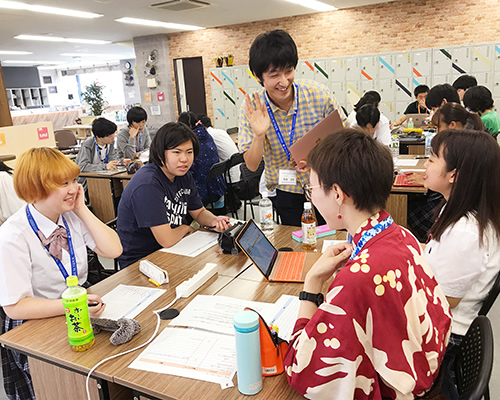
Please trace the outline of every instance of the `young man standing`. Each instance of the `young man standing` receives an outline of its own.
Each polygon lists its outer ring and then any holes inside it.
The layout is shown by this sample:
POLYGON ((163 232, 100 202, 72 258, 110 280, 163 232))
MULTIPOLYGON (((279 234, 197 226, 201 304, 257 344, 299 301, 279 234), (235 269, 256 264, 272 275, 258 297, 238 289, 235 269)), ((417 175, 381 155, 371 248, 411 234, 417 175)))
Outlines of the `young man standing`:
POLYGON ((250 49, 249 65, 252 72, 264 89, 253 94, 252 99, 248 94, 240 109, 238 143, 248 168, 253 171, 257 169, 263 156, 266 164, 265 181, 269 190, 277 189, 276 207, 282 223, 286 225, 300 226, 303 204, 306 199, 303 193, 303 185, 309 181, 308 173, 304 171, 304 160, 293 160, 289 150, 290 146, 302 137, 326 116, 337 109, 345 127, 347 120, 341 108, 327 87, 316 82, 307 80, 294 82, 295 71, 298 61, 297 48, 291 36, 283 30, 275 30, 259 35, 254 41, 250 49))

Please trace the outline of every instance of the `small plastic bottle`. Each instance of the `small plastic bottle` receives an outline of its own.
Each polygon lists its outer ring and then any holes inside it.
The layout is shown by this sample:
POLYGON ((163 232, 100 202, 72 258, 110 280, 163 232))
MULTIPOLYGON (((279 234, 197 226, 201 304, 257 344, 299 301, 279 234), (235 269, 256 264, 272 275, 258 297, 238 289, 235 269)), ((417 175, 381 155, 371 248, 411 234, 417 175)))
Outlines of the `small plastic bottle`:
POLYGON ((390 151, 391 149, 391 156, 392 154, 394 165, 398 161, 399 155, 399 148, 400 144, 398 135, 392 135, 391 140, 390 151))
POLYGON ((92 347, 95 341, 92 327, 90 321, 88 306, 87 293, 86 289, 78 285, 78 276, 69 276, 66 280, 68 288, 62 293, 62 300, 65 310, 68 332, 69 342, 73 351, 84 351, 92 347))
POLYGON ((414 123, 412 117, 410 117, 408 121, 408 129, 413 129, 414 127, 414 123))
POLYGON ((269 231, 273 230, 274 225, 273 220, 273 208, 271 200, 268 198, 268 194, 264 192, 262 195, 262 198, 259 203, 260 221, 261 229, 264 231, 269 231))
POLYGON ((261 357, 260 345, 259 318, 257 314, 253 311, 245 310, 234 315, 234 321, 236 348, 237 366, 237 376, 238 390, 245 395, 254 395, 258 393, 262 390, 262 380, 261 357))
POLYGON ((432 132, 426 132, 425 141, 425 157, 430 157, 431 155, 431 142, 434 135, 432 132))
POLYGON ((302 228, 302 243, 303 249, 308 250, 312 250, 316 249, 317 242, 316 227, 316 220, 314 214, 312 210, 312 206, 310 202, 304 202, 304 210, 302 216, 301 222, 302 228))

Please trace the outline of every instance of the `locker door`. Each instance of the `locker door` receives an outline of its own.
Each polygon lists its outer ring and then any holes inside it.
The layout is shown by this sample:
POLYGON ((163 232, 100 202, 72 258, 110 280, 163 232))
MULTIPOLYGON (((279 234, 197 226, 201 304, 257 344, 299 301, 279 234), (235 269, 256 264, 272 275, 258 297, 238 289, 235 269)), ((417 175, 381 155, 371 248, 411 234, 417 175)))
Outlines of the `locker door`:
POLYGON ((232 67, 234 68, 233 72, 233 76, 235 85, 235 88, 240 89, 240 88, 244 90, 246 92, 248 91, 246 86, 247 84, 246 75, 247 75, 245 67, 232 67))
POLYGON ((480 46, 471 46, 472 50, 472 67, 471 71, 473 75, 479 72, 488 72, 492 69, 493 61, 494 63, 493 45, 484 45, 480 46))
POLYGON ((444 49, 432 49, 433 55, 432 74, 433 76, 438 75, 447 75, 451 74, 452 68, 452 64, 451 55, 448 50, 444 49))
POLYGON ((494 58, 495 59, 494 66, 495 71, 500 71, 500 43, 499 43, 495 45, 494 58))
POLYGON ((399 102, 395 102, 396 119, 399 119, 403 114, 407 107, 411 102, 405 102, 401 101, 399 102))
POLYGON ((412 75, 412 68, 413 70, 412 63, 411 54, 406 52, 403 53, 398 54, 397 53, 395 57, 396 61, 396 67, 395 69, 396 73, 396 77, 400 78, 407 77, 411 77, 412 75))
POLYGON ((305 79, 314 80, 314 67, 309 60, 305 60, 303 61, 299 61, 298 63, 297 70, 295 75, 296 79, 305 79))
POLYGON ((238 114, 233 107, 232 109, 230 109, 226 110, 226 130, 230 128, 233 128, 238 126, 238 120, 237 116, 238 114))
POLYGON ((393 79, 395 76, 395 59, 394 54, 382 54, 378 56, 379 70, 379 79, 393 79))
POLYGON ((362 95, 361 90, 361 86, 360 82, 356 81, 352 81, 354 82, 346 82, 346 97, 348 102, 352 105, 356 104, 359 100, 359 99, 362 95))
POLYGON ((446 74, 448 75, 433 75, 432 78, 432 86, 438 85, 439 84, 452 83, 450 74, 446 74))
POLYGON ((222 68, 220 72, 221 74, 223 86, 224 89, 233 89, 235 85, 234 82, 233 69, 231 68, 222 68))
POLYGON ((432 55, 431 50, 422 50, 418 51, 411 52, 411 56, 413 63, 413 72, 416 77, 422 76, 431 76, 432 66, 432 55))
POLYGON ((477 78, 478 85, 482 85, 487 87, 487 88, 491 90, 494 86, 495 81, 492 81, 492 77, 494 77, 494 73, 490 72, 484 72, 480 73, 477 73, 473 75, 477 78))
POLYGON ((346 81, 350 82, 354 81, 358 81, 360 78, 360 62, 359 57, 349 57, 344 60, 346 67, 346 81))
POLYGON ((347 100, 346 95, 346 86, 345 82, 330 82, 330 89, 332 93, 335 97, 338 103, 342 105, 346 103, 347 100))
POLYGON ((214 90, 218 90, 222 89, 222 84, 223 86, 222 79, 222 75, 220 69, 211 69, 210 72, 210 80, 212 91, 214 90))
POLYGON ((382 101, 379 106, 379 110, 381 114, 385 115, 389 120, 392 124, 396 119, 396 110, 394 106, 394 102, 386 102, 382 100, 382 101))
POLYGON ((261 88, 262 88, 261 84, 258 82, 256 77, 254 77, 249 68, 246 68, 245 71, 246 83, 245 87, 249 90, 246 91, 250 92, 257 91, 261 88))
POLYGON ((244 90, 243 88, 236 87, 234 90, 234 94, 235 108, 238 114, 241 105, 245 99, 245 95, 244 90))
POLYGON ((376 56, 362 56, 361 59, 361 70, 362 78, 361 76, 362 81, 369 80, 376 80, 378 77, 378 70, 376 60, 376 56))
POLYGON ((416 77, 418 76, 413 75, 412 81, 413 85, 412 92, 413 93, 414 88, 420 85, 426 85, 430 87, 431 87, 431 77, 429 76, 422 76, 416 77))
MULTIPOLYGON (((500 97, 500 71, 495 71, 494 76, 494 84, 492 87, 493 98, 494 97, 500 97)), ((495 104, 496 106, 496 101, 495 104)))
POLYGON ((346 68, 344 60, 340 58, 335 58, 337 59, 331 59, 330 62, 329 76, 330 82, 345 82, 346 70, 346 68))
POLYGON ((311 63, 314 67, 314 80, 319 82, 327 86, 328 86, 329 80, 330 59, 323 59, 323 60, 319 60, 311 61, 311 63))
MULTIPOLYGON (((461 69, 465 71, 465 73, 469 73, 471 70, 471 61, 472 63, 471 54, 471 50, 469 46, 461 46, 452 49, 452 57, 453 63, 461 69)), ((454 68, 454 74, 460 74, 458 75, 464 74, 454 68)))
POLYGON ((387 102, 391 103, 395 101, 396 99, 396 92, 395 79, 393 78, 391 79, 381 79, 377 82, 378 84, 378 88, 377 90, 381 96, 382 100, 382 102, 387 102))
POLYGON ((223 109, 224 107, 224 99, 223 90, 221 89, 212 89, 212 100, 214 113, 216 109, 223 109))
POLYGON ((226 119, 225 115, 224 110, 219 108, 217 109, 216 110, 214 106, 213 115, 214 115, 213 122, 215 128, 220 129, 226 129, 226 119))
POLYGON ((363 79, 363 80, 361 83, 361 93, 363 94, 367 92, 368 91, 373 91, 371 90, 377 91, 377 87, 376 82, 375 80, 371 80, 363 79))
POLYGON ((412 84, 411 78, 398 78, 397 82, 396 83, 396 101, 403 101, 410 102, 413 98, 413 94, 411 89, 413 85, 412 84))

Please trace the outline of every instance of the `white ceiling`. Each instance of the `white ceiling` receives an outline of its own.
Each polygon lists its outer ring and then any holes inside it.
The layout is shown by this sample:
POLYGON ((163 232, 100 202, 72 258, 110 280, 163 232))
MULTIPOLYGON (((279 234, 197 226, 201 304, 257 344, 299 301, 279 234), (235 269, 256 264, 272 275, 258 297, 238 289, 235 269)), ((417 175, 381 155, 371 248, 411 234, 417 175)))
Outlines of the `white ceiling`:
MULTIPOLYGON (((31 55, 0 55, 3 66, 17 65, 4 63, 5 60, 62 61, 69 63, 97 63, 135 57, 132 42, 132 37, 164 33, 172 33, 176 30, 119 23, 115 19, 129 17, 201 26, 206 28, 306 14, 311 14, 313 10, 281 0, 202 0, 211 4, 206 7, 183 11, 166 11, 156 9, 150 6, 163 0, 21 0, 25 3, 56 7, 98 13, 104 16, 94 19, 87 19, 52 15, 28 11, 0 9, 0 50, 31 51, 31 55), (95 45, 18 40, 12 37, 21 34, 56 36, 70 38, 110 40, 113 44, 95 45), (82 53, 81 59, 59 55, 63 53, 82 53), (100 57, 84 55, 98 53, 106 56, 100 57)), ((347 8, 365 5, 388 2, 393 0, 321 0, 338 8, 347 8)))

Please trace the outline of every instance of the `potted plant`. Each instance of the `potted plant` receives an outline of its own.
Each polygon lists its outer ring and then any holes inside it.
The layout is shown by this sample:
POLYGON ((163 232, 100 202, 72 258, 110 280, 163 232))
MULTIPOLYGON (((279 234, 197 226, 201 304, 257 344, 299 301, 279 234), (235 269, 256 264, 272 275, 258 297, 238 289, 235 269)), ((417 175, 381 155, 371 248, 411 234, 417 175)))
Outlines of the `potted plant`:
POLYGON ((103 93, 104 86, 94 81, 93 83, 85 87, 85 92, 82 92, 82 99, 89 105, 91 109, 92 115, 97 116, 101 115, 108 103, 104 100, 103 93))

